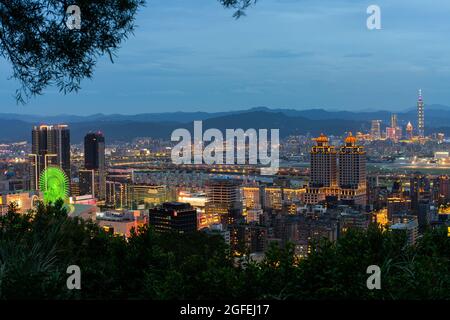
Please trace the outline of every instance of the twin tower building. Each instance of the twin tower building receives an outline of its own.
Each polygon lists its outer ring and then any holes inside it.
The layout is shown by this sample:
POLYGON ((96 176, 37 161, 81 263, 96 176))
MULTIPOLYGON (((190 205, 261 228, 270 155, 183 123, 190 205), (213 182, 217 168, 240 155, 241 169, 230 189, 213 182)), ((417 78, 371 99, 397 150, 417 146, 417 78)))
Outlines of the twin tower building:
POLYGON ((344 142, 344 146, 338 147, 330 145, 328 136, 322 135, 315 139, 316 145, 312 147, 310 154, 311 154, 310 181, 305 194, 305 202, 309 204, 315 204, 328 199, 334 199, 347 204, 362 205, 366 205, 366 153, 363 146, 357 145, 357 139, 350 132, 344 142))
MULTIPOLYGON (((39 125, 32 128, 32 148, 30 156, 31 167, 30 178, 30 184, 31 190, 39 190, 39 180, 42 172, 49 167, 59 167, 65 174, 68 180, 71 181, 70 132, 68 125, 39 125)), ((88 194, 98 199, 103 199, 105 194, 105 140, 102 133, 88 133, 84 139, 84 166, 79 171, 79 194, 88 194)))

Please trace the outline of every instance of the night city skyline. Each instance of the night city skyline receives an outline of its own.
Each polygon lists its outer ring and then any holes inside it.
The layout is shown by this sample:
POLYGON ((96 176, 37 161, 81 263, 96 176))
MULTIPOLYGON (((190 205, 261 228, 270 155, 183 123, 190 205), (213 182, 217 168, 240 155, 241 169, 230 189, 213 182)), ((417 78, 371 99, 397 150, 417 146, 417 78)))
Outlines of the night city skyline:
POLYGON ((86 302, 104 317, 132 317, 131 310, 143 309, 147 316, 181 319, 233 319, 239 316, 255 319, 278 319, 286 311, 293 313, 295 319, 309 313, 333 319, 340 313, 364 315, 346 303, 357 303, 368 312, 380 312, 380 320, 392 314, 385 301, 405 317, 405 310, 415 311, 424 300, 434 302, 427 310, 447 310, 450 297, 450 69, 450 1, 438 0, 426 5, 423 0, 322 0, 14 0, 0 0, 0 306, 19 299, 21 309, 28 309, 28 300, 38 300, 48 314, 47 301, 70 302, 63 314, 82 311, 76 304, 86 302), (122 301, 142 302, 129 308, 122 301))

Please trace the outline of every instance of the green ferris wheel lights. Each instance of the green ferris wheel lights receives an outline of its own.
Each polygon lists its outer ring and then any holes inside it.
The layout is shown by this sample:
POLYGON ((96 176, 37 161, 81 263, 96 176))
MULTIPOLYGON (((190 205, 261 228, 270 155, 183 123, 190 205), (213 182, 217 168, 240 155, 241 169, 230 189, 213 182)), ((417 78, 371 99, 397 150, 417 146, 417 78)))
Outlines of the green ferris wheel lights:
POLYGON ((59 199, 66 200, 69 194, 69 186, 68 179, 64 172, 60 168, 56 167, 49 167, 41 173, 40 178, 39 185, 40 189, 43 193, 44 202, 47 203, 51 202, 53 203, 59 199))

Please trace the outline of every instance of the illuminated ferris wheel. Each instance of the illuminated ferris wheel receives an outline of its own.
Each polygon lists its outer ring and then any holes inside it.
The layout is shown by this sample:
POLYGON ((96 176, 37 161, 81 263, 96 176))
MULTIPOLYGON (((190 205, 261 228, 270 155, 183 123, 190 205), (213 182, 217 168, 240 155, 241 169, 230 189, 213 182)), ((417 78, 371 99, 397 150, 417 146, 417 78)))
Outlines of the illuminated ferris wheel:
POLYGON ((41 173, 39 183, 39 187, 43 194, 44 202, 47 203, 54 202, 60 199, 65 200, 69 197, 69 186, 68 179, 65 173, 60 168, 56 167, 48 167, 41 173))

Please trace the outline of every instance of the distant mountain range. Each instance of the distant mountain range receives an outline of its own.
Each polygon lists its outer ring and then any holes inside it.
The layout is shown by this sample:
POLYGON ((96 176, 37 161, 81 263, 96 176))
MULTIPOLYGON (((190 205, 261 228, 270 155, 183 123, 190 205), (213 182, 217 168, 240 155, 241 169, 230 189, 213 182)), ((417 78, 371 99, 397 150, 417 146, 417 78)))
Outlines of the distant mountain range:
MULTIPOLYGON (((0 142, 31 140, 31 126, 37 124, 65 123, 70 124, 72 141, 76 143, 82 141, 84 135, 90 131, 103 131, 108 141, 129 141, 134 138, 148 136, 159 138, 170 138, 172 131, 178 128, 184 128, 191 129, 194 120, 203 120, 204 128, 217 128, 223 130, 229 128, 240 128, 244 129, 253 128, 279 129, 282 137, 294 134, 310 134, 315 135, 323 133, 339 135, 349 131, 368 131, 370 127, 370 121, 375 119, 382 120, 385 126, 390 123, 391 111, 362 112, 350 111, 330 111, 322 109, 308 109, 304 110, 286 109, 270 109, 266 107, 259 107, 246 110, 213 113, 201 112, 148 113, 134 115, 106 114, 96 114, 88 116, 61 115, 55 116, 45 116, 10 114, 0 114, 0 142)), ((443 132, 450 135, 450 107, 439 105, 426 106, 426 124, 429 131, 443 132)), ((409 120, 415 125, 417 115, 416 110, 414 108, 401 112, 397 112, 399 123, 404 126, 409 120)))

